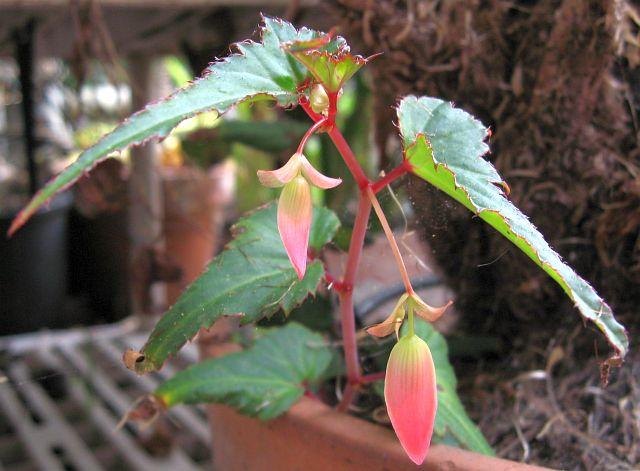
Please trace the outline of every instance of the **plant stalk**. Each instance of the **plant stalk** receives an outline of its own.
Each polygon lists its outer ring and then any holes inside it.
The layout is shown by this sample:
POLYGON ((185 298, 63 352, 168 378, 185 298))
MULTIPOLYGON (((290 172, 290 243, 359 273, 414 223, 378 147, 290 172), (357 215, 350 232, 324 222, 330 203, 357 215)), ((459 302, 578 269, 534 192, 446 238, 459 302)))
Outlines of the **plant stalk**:
POLYGON ((328 133, 329 136, 338 150, 354 178, 359 188, 362 190, 370 185, 370 182, 356 158, 353 152, 340 131, 335 125, 328 133))
POLYGON ((392 231, 381 207, 371 187, 366 188, 368 198, 371 202, 381 224, 393 253, 398 269, 399 270, 407 293, 410 295, 414 293, 408 273, 398 246, 392 231))
MULTIPOLYGON (((360 382, 361 375, 357 347, 355 319, 353 300, 353 289, 356 274, 363 248, 371 207, 370 201, 365 195, 361 193, 349 249, 346 267, 342 282, 342 290, 339 297, 344 352, 349 384, 354 385, 360 382)), ((347 397, 345 393, 343 400, 347 397)))
MULTIPOLYGON (((329 126, 328 135, 338 150, 360 189, 360 197, 355 221, 350 243, 344 276, 340 283, 339 298, 342 336, 348 382, 344 390, 342 399, 337 407, 339 411, 347 411, 357 392, 358 385, 363 384, 363 377, 361 373, 357 346, 353 292, 357 270, 363 249, 367 227, 372 205, 376 211, 388 239, 397 262, 406 288, 409 295, 413 292, 406 269, 393 234, 378 202, 370 181, 367 177, 349 145, 340 131, 332 120, 336 115, 330 115, 327 120, 329 126)), ((384 177, 376 183, 377 191, 408 171, 410 167, 403 161, 402 165, 391 172, 388 177, 384 177)), ((313 111, 305 100, 301 99, 300 104, 314 122, 325 122, 318 114, 313 111)))
POLYGON ((326 124, 326 119, 322 119, 315 122, 313 126, 308 129, 302 138, 297 148, 296 153, 302 154, 305 146, 309 138, 321 127, 326 124))

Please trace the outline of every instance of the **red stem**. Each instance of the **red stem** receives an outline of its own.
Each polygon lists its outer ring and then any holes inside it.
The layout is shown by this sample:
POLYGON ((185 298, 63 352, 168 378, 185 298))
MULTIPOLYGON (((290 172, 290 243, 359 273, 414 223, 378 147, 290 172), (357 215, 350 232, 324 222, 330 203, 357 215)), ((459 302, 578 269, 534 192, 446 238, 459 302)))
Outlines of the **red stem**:
POLYGON ((405 174, 411 171, 411 164, 405 159, 403 159, 401 164, 396 167, 387 174, 372 184, 372 191, 376 194, 388 185, 389 185, 394 181, 405 174))
POLYGON ((307 97, 303 95, 299 100, 299 103, 304 110, 314 122, 317 122, 324 119, 323 115, 312 110, 307 97))
POLYGON ((354 399, 357 393, 357 388, 356 390, 357 385, 348 382, 343 391, 343 395, 340 402, 336 408, 337 411, 342 412, 346 412, 354 399))
POLYGON ((385 379, 386 371, 382 371, 380 372, 373 373, 361 376, 360 384, 368 384, 381 380, 385 379))
MULTIPOLYGON (((364 192, 361 194, 350 244, 345 272, 342 282, 342 289, 339 294, 341 322, 345 360, 347 370, 348 384, 355 385, 359 384, 361 376, 358 356, 353 298, 353 286, 363 247, 371 208, 371 202, 364 192)), ((339 408, 346 409, 349 404, 345 402, 348 396, 346 392, 339 408)))
POLYGON ((304 95, 298 102, 315 123, 322 122, 327 126, 329 136, 338 150, 354 178, 360 190, 360 197, 349 248, 345 272, 342 280, 338 282, 331 277, 339 294, 342 336, 348 382, 344 390, 342 399, 337 407, 339 411, 347 411, 357 392, 357 388, 362 382, 362 378, 358 355, 353 297, 353 289, 356 274, 363 248, 371 209, 371 200, 368 195, 371 190, 371 183, 339 129, 335 125, 335 117, 337 110, 337 97, 330 97, 330 108, 327 118, 313 111, 310 106, 307 99, 304 95))
POLYGON ((329 271, 325 270, 325 279, 328 285, 329 289, 333 288, 334 289, 339 293, 345 290, 346 289, 343 282, 342 281, 335 278, 329 271))
POLYGON ((362 190, 370 185, 370 181, 365 174, 351 149, 338 128, 334 126, 328 133, 329 136, 338 150, 357 183, 358 187, 362 190))

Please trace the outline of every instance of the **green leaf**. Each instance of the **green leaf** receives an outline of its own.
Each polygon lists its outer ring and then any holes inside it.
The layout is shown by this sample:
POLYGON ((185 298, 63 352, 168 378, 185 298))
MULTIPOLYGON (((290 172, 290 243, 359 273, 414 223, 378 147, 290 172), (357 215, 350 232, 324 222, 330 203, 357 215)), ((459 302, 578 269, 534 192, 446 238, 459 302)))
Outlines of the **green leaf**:
POLYGON ((573 301, 583 317, 594 322, 603 333, 616 351, 610 362, 615 365, 627 354, 628 340, 624 327, 616 321, 610 308, 587 282, 575 273, 548 244, 542 235, 528 219, 506 198, 503 189, 509 189, 492 165, 481 157, 489 150, 486 143, 487 129, 470 115, 446 102, 435 98, 410 96, 403 99, 398 108, 399 125, 403 140, 405 158, 411 163, 414 173, 454 198, 492 226, 519 248, 555 280, 573 301))
MULTIPOLYGON (((304 279, 299 281, 281 242, 276 223, 277 205, 271 204, 242 219, 234 227, 235 238, 210 264, 207 269, 183 294, 157 324, 143 348, 127 366, 139 373, 143 373, 159 369, 167 359, 173 355, 202 328, 208 328, 220 317, 242 313, 241 322, 245 324, 273 314, 281 309, 287 314, 295 307, 303 302, 309 293, 313 294, 324 275, 324 267, 318 259, 308 266, 304 279)), ((340 224, 334 213, 324 208, 314 208, 309 246, 318 251, 332 238, 340 224)))
POLYGON ((74 163, 68 167, 34 197, 13 222, 9 232, 11 234, 27 221, 36 210, 58 192, 72 185, 84 172, 88 171, 110 153, 120 151, 132 145, 140 144, 153 137, 165 137, 180 122, 202 112, 216 110, 220 115, 241 101, 252 100, 274 99, 279 106, 291 106, 297 103, 298 93, 297 88, 308 76, 306 69, 281 48, 282 44, 297 40, 310 39, 322 34, 305 28, 298 31, 290 24, 281 20, 265 17, 261 31, 263 40, 259 43, 248 41, 235 44, 239 52, 210 65, 202 77, 189 86, 176 92, 164 100, 151 104, 126 120, 111 133, 106 135, 92 147, 83 152, 74 163))
POLYGON ((239 412, 265 420, 273 418, 288 410, 304 393, 305 385, 314 383, 322 379, 332 360, 332 353, 323 337, 296 323, 292 322, 280 328, 269 329, 247 350, 208 360, 190 367, 161 385, 154 394, 165 406, 170 407, 180 403, 192 404, 199 403, 223 403, 236 408, 239 412))
MULTIPOLYGON (((493 457, 494 453, 479 429, 468 416, 457 394, 457 378, 448 357, 448 348, 446 340, 431 324, 417 317, 414 321, 415 333, 427 343, 432 355, 436 371, 436 378, 438 389, 438 407, 434 427, 434 442, 443 443, 478 452, 493 457)), ((375 384, 373 389, 375 393, 384 399, 384 381, 380 381, 375 384)), ((408 326, 404 324, 402 328, 402 335, 406 334, 408 326)), ((385 363, 388 358, 388 354, 379 356, 385 363)), ((388 344, 389 352, 396 340, 388 344)))

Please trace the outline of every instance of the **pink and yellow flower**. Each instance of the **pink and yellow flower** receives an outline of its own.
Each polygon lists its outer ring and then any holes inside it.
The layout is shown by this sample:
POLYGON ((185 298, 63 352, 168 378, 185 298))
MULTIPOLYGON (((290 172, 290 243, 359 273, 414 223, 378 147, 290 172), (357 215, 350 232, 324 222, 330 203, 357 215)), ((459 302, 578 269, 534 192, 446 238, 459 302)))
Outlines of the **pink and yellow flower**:
POLYGON ((392 350, 387 366, 384 391, 388 414, 395 432, 403 448, 413 462, 420 465, 427 455, 431 440, 437 408, 437 389, 435 368, 429 348, 425 342, 415 334, 410 333, 399 340, 392 350))
POLYGON ((453 302, 440 307, 433 307, 424 302, 414 291, 401 296, 389 317, 380 323, 366 329, 369 334, 379 337, 388 336, 394 332, 398 338, 400 328, 408 313, 409 320, 408 331, 397 343, 392 350, 387 365, 385 377, 385 401, 392 425, 406 453, 418 465, 424 461, 430 445, 437 408, 437 388, 435 367, 428 345, 414 332, 414 314, 430 322, 437 320, 453 302))
POLYGON ((312 217, 311 184, 322 189, 329 189, 341 184, 341 179, 330 178, 317 171, 310 163, 302 153, 295 153, 283 167, 270 171, 261 170, 257 172, 260 182, 264 185, 271 188, 284 187, 278 202, 278 228, 284 246, 290 260, 299 278, 303 278, 306 270, 308 243, 312 217))

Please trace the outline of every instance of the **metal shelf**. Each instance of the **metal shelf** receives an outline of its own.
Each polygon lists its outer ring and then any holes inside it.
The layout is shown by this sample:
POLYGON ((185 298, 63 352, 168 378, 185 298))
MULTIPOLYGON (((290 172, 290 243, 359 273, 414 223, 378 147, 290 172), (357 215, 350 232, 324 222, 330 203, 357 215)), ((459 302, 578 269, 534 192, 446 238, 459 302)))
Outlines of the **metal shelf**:
POLYGON ((154 426, 144 429, 128 424, 118 429, 119 422, 136 398, 154 389, 164 379, 171 376, 177 367, 181 368, 198 360, 194 344, 187 346, 180 355, 158 373, 140 377, 126 370, 121 361, 121 353, 126 347, 142 345, 147 334, 131 319, 115 325, 0 338, 0 470, 22 471, 38 469, 47 470, 197 470, 211 467, 209 435, 204 408, 178 406, 154 426))

